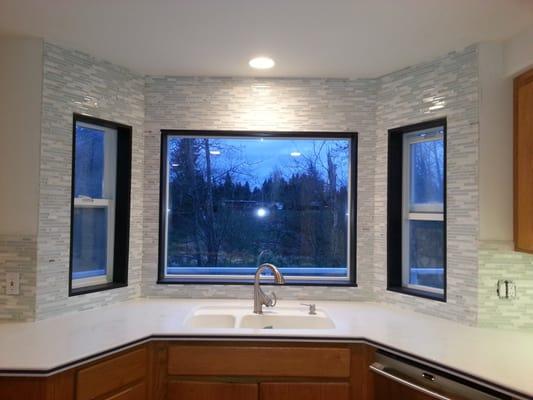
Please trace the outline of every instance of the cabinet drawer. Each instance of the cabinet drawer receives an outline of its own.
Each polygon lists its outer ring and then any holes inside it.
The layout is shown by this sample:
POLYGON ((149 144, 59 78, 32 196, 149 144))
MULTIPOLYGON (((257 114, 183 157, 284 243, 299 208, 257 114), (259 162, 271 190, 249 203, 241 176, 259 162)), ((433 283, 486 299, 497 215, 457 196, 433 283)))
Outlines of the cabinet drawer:
POLYGON ((349 391, 350 387, 348 383, 316 383, 312 382, 288 383, 262 383, 260 386, 260 399, 265 400, 349 400, 349 391))
POLYGON ((298 377, 335 377, 344 378, 350 375, 350 349, 338 348, 271 347, 240 347, 218 346, 170 346, 168 353, 168 373, 172 375, 237 376, 275 376, 298 377))
POLYGON ((170 400, 258 400, 258 385, 254 383, 224 383, 216 382, 190 381, 173 381, 168 383, 168 390, 167 399, 170 400))
POLYGON ((146 387, 144 383, 141 383, 126 389, 116 394, 106 398, 105 400, 146 400, 146 387))
POLYGON ((146 377, 147 357, 146 349, 142 348, 93 365, 89 367, 82 369, 77 373, 77 387, 76 391, 77 395, 76 400, 89 400, 125 386, 146 377))

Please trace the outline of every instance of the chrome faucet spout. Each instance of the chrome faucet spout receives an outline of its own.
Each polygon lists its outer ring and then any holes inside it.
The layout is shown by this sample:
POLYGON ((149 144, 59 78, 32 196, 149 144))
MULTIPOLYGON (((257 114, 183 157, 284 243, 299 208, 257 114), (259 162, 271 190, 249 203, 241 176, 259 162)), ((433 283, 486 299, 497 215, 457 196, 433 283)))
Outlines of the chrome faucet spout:
POLYGON ((255 276, 254 285, 254 313, 259 314, 263 314, 262 306, 272 307, 276 305, 277 299, 275 293, 268 295, 261 289, 260 285, 260 281, 261 273, 266 269, 270 269, 274 275, 274 279, 275 283, 280 284, 284 284, 285 280, 283 276, 276 266, 272 264, 268 263, 263 263, 257 268, 255 276))

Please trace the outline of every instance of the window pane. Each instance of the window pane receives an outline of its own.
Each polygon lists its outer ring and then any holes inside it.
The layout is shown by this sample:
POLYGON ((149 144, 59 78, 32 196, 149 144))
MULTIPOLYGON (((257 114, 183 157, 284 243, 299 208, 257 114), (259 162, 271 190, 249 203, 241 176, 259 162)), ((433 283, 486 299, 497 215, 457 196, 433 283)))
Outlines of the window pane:
POLYGON ((442 138, 438 139, 413 143, 410 146, 411 180, 410 185, 411 207, 411 211, 417 211, 421 206, 434 204, 442 207, 444 190, 444 146, 442 138))
POLYGON ((221 138, 197 138, 169 136, 167 140, 167 206, 166 275, 253 275, 258 265, 265 262, 272 262, 287 276, 305 277, 309 276, 346 278, 348 274, 348 239, 350 139, 221 138))
POLYGON ((102 198, 103 188, 104 166, 104 131, 78 125, 77 123, 76 128, 75 174, 75 197, 86 196, 93 198, 102 198))
POLYGON ((75 208, 73 222, 73 256, 72 265, 74 278, 82 278, 101 275, 106 275, 107 271, 107 208, 75 208))
MULTIPOLYGON (((78 279, 99 276, 107 276, 108 265, 112 265, 114 234, 115 200, 117 160, 117 130, 76 121, 75 132, 74 165, 74 205, 72 247, 72 263, 73 279, 78 279)), ((78 287, 94 284, 94 280, 86 281, 80 280, 74 284, 78 287)))
POLYGON ((409 235, 410 239, 409 248, 409 284, 419 285, 442 289, 444 288, 444 260, 443 256, 444 248, 444 223, 440 221, 409 221, 409 235))

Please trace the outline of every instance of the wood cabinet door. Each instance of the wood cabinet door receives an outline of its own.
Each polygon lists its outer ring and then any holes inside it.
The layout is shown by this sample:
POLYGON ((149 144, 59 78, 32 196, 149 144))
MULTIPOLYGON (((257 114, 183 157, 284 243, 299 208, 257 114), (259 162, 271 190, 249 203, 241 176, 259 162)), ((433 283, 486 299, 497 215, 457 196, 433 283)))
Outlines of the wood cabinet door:
POLYGON ((514 238, 516 250, 533 253, 533 69, 517 77, 514 82, 514 238))
POLYGON ((201 381, 170 381, 168 384, 167 400, 258 400, 258 385, 255 383, 229 383, 201 381))
POLYGON ((147 373, 147 363, 148 361, 146 348, 143 347, 137 350, 129 351, 115 357, 102 361, 81 369, 77 372, 76 383, 76 400, 92 400, 98 398, 121 388, 134 385, 138 381, 145 380, 147 373))
POLYGON ((144 383, 139 384, 121 391, 118 393, 105 399, 107 400, 146 400, 146 387, 144 383))
POLYGON ((349 400, 350 384, 341 382, 337 383, 299 382, 273 382, 271 383, 262 383, 260 386, 260 400, 349 400))

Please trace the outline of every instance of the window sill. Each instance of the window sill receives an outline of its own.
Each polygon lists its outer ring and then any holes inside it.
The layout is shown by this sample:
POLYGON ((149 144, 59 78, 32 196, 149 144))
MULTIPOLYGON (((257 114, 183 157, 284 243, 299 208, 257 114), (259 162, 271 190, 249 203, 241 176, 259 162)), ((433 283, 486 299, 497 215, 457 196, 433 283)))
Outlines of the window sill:
POLYGON ((409 295, 435 301, 446 302, 446 292, 443 294, 435 293, 403 287, 388 287, 387 290, 390 291, 402 294, 409 295))
MULTIPOLYGON (((173 285, 173 284, 186 285, 254 285, 254 279, 230 280, 188 278, 184 277, 176 278, 167 278, 159 278, 156 284, 173 285)), ((285 284, 281 285, 278 285, 273 282, 266 279, 261 279, 261 285, 290 286, 308 286, 329 287, 327 286, 336 287, 357 287, 356 283, 351 281, 345 280, 318 281, 300 280, 286 280, 285 284)))
POLYGON ((69 296, 74 296, 91 293, 109 290, 123 287, 127 287, 127 283, 116 283, 113 282, 109 283, 98 285, 89 286, 76 288, 71 288, 70 291, 69 296))

